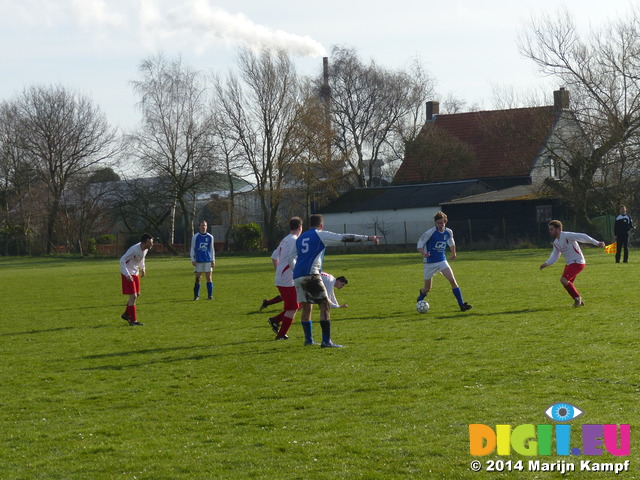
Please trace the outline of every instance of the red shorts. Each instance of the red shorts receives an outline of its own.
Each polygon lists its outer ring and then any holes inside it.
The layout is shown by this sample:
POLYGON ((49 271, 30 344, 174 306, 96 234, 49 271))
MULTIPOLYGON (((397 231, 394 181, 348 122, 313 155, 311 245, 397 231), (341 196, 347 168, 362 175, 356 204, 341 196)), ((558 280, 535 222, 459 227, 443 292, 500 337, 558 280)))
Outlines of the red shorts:
POLYGON ((585 264, 577 263, 573 263, 565 266, 564 271, 562 277, 566 278, 569 282, 573 282, 579 273, 585 268, 585 264))
POLYGON ((278 289, 283 299, 285 311, 292 310, 299 310, 300 306, 297 301, 297 297, 296 288, 292 286, 286 287, 281 286, 277 286, 278 289))
POLYGON ((139 294, 140 292, 140 277, 137 275, 132 276, 133 281, 129 281, 126 276, 121 274, 122 282, 122 293, 126 295, 139 294))

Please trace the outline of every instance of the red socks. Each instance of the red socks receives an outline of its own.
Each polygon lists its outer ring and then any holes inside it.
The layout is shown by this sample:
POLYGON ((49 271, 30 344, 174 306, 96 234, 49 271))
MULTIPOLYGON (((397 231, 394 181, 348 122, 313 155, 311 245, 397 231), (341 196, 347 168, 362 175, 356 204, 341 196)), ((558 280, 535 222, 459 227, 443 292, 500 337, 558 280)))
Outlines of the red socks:
POLYGON ((580 297, 580 295, 574 286, 572 282, 570 282, 565 285, 565 288, 573 300, 574 299, 580 297))
POLYGON ((287 334, 288 331, 293 322, 293 318, 283 316, 279 331, 278 332, 277 337, 282 337, 287 334))

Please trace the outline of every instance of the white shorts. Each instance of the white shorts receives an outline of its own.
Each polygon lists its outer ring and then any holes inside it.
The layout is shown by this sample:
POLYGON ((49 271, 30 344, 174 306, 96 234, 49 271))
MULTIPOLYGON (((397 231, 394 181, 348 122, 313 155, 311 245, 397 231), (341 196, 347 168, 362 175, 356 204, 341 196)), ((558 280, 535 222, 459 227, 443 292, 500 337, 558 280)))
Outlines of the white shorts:
POLYGON ((328 301, 327 292, 321 277, 319 274, 315 274, 307 276, 299 277, 294 279, 294 282, 297 294, 297 302, 301 303, 320 304, 328 301))
POLYGON ((424 279, 427 280, 431 279, 436 273, 441 272, 451 267, 445 259, 444 261, 432 263, 424 263, 424 279))
POLYGON ((211 262, 197 262, 194 268, 194 273, 207 273, 212 272, 212 266, 211 262))

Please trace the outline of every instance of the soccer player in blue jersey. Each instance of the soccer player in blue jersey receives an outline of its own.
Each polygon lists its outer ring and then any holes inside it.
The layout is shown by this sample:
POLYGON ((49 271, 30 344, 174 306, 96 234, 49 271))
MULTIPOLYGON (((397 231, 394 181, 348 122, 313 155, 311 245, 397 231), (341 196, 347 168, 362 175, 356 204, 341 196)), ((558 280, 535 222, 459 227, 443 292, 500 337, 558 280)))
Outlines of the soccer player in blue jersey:
POLYGON ((452 270, 446 259, 446 249, 448 245, 451 250, 451 259, 454 260, 457 255, 452 229, 446 228, 447 219, 447 215, 440 211, 434 215, 435 226, 423 233, 417 243, 417 248, 423 258, 424 268, 424 287, 420 289, 417 301, 423 300, 427 295, 431 289, 433 276, 439 272, 450 282, 453 293, 460 307, 461 311, 466 311, 472 308, 472 305, 464 302, 461 291, 456 281, 452 270))
POLYGON ((330 348, 343 347, 332 342, 331 337, 330 311, 331 307, 325 286, 321 277, 323 260, 326 246, 340 244, 346 242, 358 242, 371 241, 378 246, 380 237, 351 234, 339 234, 323 230, 323 215, 311 215, 309 225, 309 230, 300 235, 296 241, 296 249, 290 255, 297 255, 293 275, 298 301, 302 306, 302 315, 301 322, 305 336, 305 345, 317 345, 312 336, 312 321, 311 316, 313 304, 318 304, 320 308, 320 324, 322 332, 321 348, 330 348))
POLYGON ((213 300, 212 270, 215 266, 215 257, 214 238, 207 230, 208 223, 202 219, 199 224, 199 232, 194 235, 191 242, 190 257, 195 273, 194 296, 193 301, 199 300, 201 275, 205 272, 207 284, 208 300, 213 300))

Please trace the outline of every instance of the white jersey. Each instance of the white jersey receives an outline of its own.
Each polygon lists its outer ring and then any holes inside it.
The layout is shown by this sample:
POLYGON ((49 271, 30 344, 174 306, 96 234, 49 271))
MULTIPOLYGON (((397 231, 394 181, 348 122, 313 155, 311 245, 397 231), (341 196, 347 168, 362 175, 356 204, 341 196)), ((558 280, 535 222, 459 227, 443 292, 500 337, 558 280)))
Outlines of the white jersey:
POLYGON ((567 265, 575 263, 584 264, 586 263, 584 256, 578 243, 590 243, 597 246, 601 243, 584 233, 566 232, 562 231, 559 237, 553 241, 553 250, 549 258, 544 264, 550 265, 554 264, 559 258, 561 254, 564 255, 565 259, 567 265))
POLYGON ((290 234, 281 241, 279 245, 274 251, 271 256, 272 260, 277 262, 275 281, 275 286, 294 287, 293 276, 293 268, 295 264, 296 252, 296 241, 298 236, 294 234, 290 234))
POLYGON ((128 249, 126 253, 120 258, 120 268, 122 275, 126 276, 126 277, 138 275, 140 271, 145 272, 145 258, 148 250, 141 250, 141 241, 128 249))
POLYGON ((331 308, 341 308, 335 296, 334 290, 335 282, 336 280, 334 276, 325 272, 320 273, 324 285, 327 292, 327 298, 330 304, 331 308))

